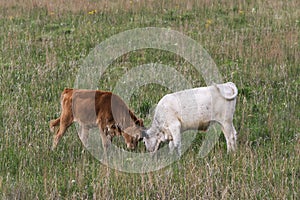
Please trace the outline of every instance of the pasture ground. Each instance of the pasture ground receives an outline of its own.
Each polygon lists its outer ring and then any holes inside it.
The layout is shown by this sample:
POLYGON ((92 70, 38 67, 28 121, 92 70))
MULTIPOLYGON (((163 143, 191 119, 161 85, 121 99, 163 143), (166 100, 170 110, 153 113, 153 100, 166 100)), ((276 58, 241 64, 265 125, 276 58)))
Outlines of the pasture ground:
MULTIPOLYGON (((112 1, 52 1, 0 0, 0 7, 0 146, 0 199, 212 199, 295 199, 300 197, 300 114, 299 110, 300 64, 299 39, 300 25, 299 1, 242 1, 238 2, 216 1, 177 0, 173 1, 116 0, 112 1), (197 156, 205 134, 200 132, 193 144, 179 161, 159 171, 143 174, 132 174, 120 172, 106 167, 93 157, 84 148, 75 132, 74 125, 70 128, 55 151, 51 151, 52 139, 48 124, 49 120, 58 117, 60 111, 59 98, 61 91, 66 87, 73 87, 75 78, 81 62, 96 45, 113 35, 130 29, 143 27, 163 27, 179 31, 199 42, 208 52, 216 63, 225 81, 234 81, 239 89, 239 93, 234 123, 238 131, 238 151, 233 155, 226 154, 226 143, 223 135, 208 156, 202 159, 197 156)), ((99 89, 111 90, 120 76, 129 69, 142 64, 156 62, 171 65, 192 81, 194 87, 204 85, 203 79, 181 58, 168 52, 147 49, 133 52, 121 57, 110 66, 109 71, 99 83, 99 89)), ((130 106, 137 115, 144 118, 152 107, 168 90, 158 85, 153 84, 142 87, 134 93, 130 106)), ((142 151, 144 146, 140 144, 138 151, 142 151)), ((146 118, 146 127, 151 121, 146 118)))

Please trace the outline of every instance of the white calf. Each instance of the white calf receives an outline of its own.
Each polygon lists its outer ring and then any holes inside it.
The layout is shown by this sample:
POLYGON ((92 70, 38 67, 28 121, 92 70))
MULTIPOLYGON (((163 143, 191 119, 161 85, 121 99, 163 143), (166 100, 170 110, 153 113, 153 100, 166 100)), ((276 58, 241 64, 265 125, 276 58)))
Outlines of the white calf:
POLYGON ((207 130, 211 122, 218 122, 221 126, 227 142, 227 152, 236 150, 236 131, 233 125, 233 116, 235 111, 236 99, 238 92, 237 88, 234 83, 229 82, 222 84, 215 84, 211 86, 191 89, 165 95, 159 102, 155 110, 154 118, 151 127, 147 130, 143 131, 141 135, 148 151, 153 152, 157 151, 160 142, 169 141, 169 146, 171 151, 176 148, 179 155, 181 155, 181 133, 187 130, 207 130))

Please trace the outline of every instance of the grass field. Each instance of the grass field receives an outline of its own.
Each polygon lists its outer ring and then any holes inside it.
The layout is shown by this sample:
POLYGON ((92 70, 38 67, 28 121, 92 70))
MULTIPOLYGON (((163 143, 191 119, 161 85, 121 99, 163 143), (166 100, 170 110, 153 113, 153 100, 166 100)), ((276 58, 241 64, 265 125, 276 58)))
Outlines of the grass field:
MULTIPOLYGON (((300 22, 299 1, 295 0, 281 2, 273 1, 212 1, 180 0, 170 1, 118 0, 110 1, 80 0, 54 1, 16 0, 8 1, 0 0, 0 120, 0 199, 296 199, 300 197, 300 101, 299 97, 300 77, 300 22), (234 123, 238 133, 238 150, 235 154, 227 155, 225 138, 221 136, 216 146, 205 158, 198 158, 198 152, 204 138, 204 133, 199 134, 192 145, 179 161, 159 171, 142 174, 123 173, 106 167, 86 151, 80 141, 73 125, 68 131, 55 151, 50 150, 53 137, 49 130, 49 121, 59 116, 60 109, 59 100, 61 91, 66 87, 73 87, 80 64, 93 48, 109 37, 127 30, 143 27, 162 27, 179 31, 195 40, 204 47, 214 60, 225 81, 233 81, 239 89, 239 93, 234 123)), ((119 58, 109 67, 109 71, 99 84, 100 89, 111 90, 120 76, 126 71, 142 64, 157 62, 173 66, 192 81, 194 87, 201 86, 205 83, 183 59, 171 53, 149 49, 132 52, 119 58)), ((130 105, 137 115, 144 118, 152 107, 168 90, 158 85, 148 85, 135 92, 130 105)), ((145 147, 141 143, 137 152, 145 147)), ((146 127, 151 121, 146 118, 146 127)))

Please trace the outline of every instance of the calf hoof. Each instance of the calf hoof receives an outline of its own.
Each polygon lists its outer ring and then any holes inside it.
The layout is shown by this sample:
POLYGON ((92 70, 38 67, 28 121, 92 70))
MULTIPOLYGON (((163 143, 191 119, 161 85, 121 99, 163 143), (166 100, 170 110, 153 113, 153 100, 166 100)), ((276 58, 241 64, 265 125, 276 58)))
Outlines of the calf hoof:
POLYGON ((54 126, 51 126, 50 124, 50 132, 54 133, 54 126))

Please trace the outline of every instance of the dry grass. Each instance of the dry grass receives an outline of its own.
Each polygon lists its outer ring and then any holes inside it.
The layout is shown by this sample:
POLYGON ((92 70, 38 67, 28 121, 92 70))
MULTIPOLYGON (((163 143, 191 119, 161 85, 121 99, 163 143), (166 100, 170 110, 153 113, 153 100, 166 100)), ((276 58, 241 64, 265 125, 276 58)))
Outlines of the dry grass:
MULTIPOLYGON (((127 1, 123 0, 109 1, 58 0, 50 1, 1 0, 0 5, 0 42, 1 46, 0 67, 0 196, 3 199, 147 199, 296 199, 300 194, 300 153, 299 76, 300 72, 299 51, 299 1, 293 0, 284 2, 272 1, 258 1, 246 2, 180 0, 170 1, 127 1), (94 158, 84 148, 75 133, 75 128, 71 127, 56 151, 50 151, 52 140, 47 121, 58 116, 59 110, 59 95, 63 88, 73 86, 75 77, 81 62, 95 46, 116 33, 135 28, 148 26, 165 27, 180 31, 199 42, 209 53, 216 62, 225 81, 234 81, 239 89, 239 94, 235 122, 238 131, 239 151, 233 155, 227 155, 224 137, 221 137, 212 152, 206 157, 202 159, 197 156, 204 137, 200 133, 181 160, 161 170, 146 174, 128 174, 107 168, 94 158)), ((177 56, 167 52, 148 50, 142 50, 125 55, 114 62, 98 87, 111 90, 120 76, 127 70, 145 63, 156 62, 172 65, 192 81, 195 87, 204 83, 189 64, 177 56)), ((167 90, 156 85, 142 87, 132 99, 131 106, 140 116, 146 116, 148 110, 167 90)), ((143 151, 143 143, 138 151, 143 151)))

